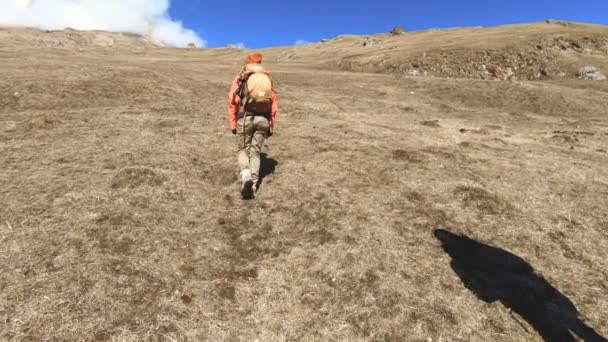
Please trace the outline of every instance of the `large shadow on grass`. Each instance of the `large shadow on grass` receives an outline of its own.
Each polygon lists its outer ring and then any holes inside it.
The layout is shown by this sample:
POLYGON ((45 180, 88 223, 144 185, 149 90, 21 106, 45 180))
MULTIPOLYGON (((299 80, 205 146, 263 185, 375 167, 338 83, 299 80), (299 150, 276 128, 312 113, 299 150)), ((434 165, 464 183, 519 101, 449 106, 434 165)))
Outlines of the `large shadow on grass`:
POLYGON ((257 184, 261 185, 264 179, 265 178, 269 175, 274 173, 278 163, 275 159, 269 158, 267 154, 263 152, 260 156, 260 162, 259 183, 257 184))
POLYGON ((452 258, 451 266, 467 288, 471 291, 480 299, 488 303, 498 301, 518 314, 524 319, 547 341, 575 341, 575 336, 585 341, 608 341, 579 318, 578 310, 569 299, 540 275, 535 272, 534 268, 523 259, 503 249, 487 245, 464 236, 454 234, 444 229, 435 229, 434 236, 441 241, 443 250, 452 258))

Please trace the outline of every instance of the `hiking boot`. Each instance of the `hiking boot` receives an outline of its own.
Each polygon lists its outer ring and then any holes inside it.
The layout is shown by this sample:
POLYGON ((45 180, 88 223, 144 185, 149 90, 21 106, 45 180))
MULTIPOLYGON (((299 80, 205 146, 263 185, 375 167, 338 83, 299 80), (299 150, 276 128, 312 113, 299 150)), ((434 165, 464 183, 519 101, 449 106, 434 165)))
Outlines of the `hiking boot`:
POLYGON ((241 192, 244 197, 250 196, 254 191, 253 189, 254 185, 254 183, 252 179, 250 170, 245 170, 241 171, 241 180, 242 184, 241 188, 241 192))
POLYGON ((249 181, 253 182, 252 181, 252 175, 250 170, 249 169, 245 169, 240 172, 240 179, 243 184, 249 181))

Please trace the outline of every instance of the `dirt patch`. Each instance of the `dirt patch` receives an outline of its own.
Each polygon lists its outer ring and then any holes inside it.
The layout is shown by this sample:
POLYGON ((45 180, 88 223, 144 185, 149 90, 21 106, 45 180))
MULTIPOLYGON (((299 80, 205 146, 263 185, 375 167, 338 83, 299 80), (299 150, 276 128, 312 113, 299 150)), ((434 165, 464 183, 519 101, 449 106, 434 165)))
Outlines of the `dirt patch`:
POLYGON ((112 189, 121 189, 130 188, 130 189, 145 185, 150 186, 162 186, 168 179, 166 176, 159 172, 146 167, 129 167, 119 171, 117 175, 114 178, 111 185, 112 189))
POLYGON ((462 185, 457 187, 453 192, 462 202, 465 207, 474 209, 478 211, 479 215, 511 215, 516 212, 515 208, 509 203, 502 199, 498 196, 489 192, 482 188, 462 185))
POLYGON ((415 164, 422 163, 426 160, 424 154, 417 151, 394 150, 391 153, 393 159, 399 161, 406 161, 404 162, 415 164))
POLYGON ((441 127, 439 123, 439 120, 426 120, 419 123, 422 125, 428 127, 437 128, 441 127))

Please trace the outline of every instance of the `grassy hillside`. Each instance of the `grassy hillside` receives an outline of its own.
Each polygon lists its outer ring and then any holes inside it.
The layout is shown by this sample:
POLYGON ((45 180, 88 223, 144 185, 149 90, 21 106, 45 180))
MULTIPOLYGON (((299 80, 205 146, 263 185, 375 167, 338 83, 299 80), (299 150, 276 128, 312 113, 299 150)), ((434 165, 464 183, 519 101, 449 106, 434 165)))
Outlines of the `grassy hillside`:
POLYGON ((403 341, 567 341, 577 338, 603 342, 608 330, 608 83, 575 80, 570 72, 592 60, 598 68, 606 67, 606 27, 578 25, 535 24, 483 29, 454 29, 409 33, 399 37, 372 36, 376 43, 363 47, 364 37, 343 36, 325 43, 265 50, 268 66, 275 78, 281 104, 276 133, 267 143, 261 190, 253 202, 239 199, 234 138, 226 125, 226 92, 246 52, 235 49, 167 49, 148 45, 137 36, 109 47, 85 42, 70 48, 31 44, 31 33, 0 31, 0 240, 0 340, 15 341, 290 341, 294 340, 403 341), (535 61, 508 83, 465 73, 487 50, 491 59, 516 47, 526 52, 539 42, 555 42, 558 37, 576 42, 588 39, 594 51, 556 50, 546 59, 570 76, 527 81, 528 71, 538 67, 535 61), (428 77, 410 76, 394 67, 419 60, 428 77), (462 65, 463 72, 435 72, 427 67, 462 65))

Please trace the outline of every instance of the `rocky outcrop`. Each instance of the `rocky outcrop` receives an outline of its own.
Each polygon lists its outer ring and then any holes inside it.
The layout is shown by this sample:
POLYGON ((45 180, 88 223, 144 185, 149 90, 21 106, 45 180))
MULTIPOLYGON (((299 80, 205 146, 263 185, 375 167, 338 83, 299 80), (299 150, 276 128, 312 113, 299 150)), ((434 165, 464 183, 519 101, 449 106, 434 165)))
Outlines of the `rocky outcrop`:
MULTIPOLYGON (((455 47, 438 48, 425 51, 417 55, 399 56, 389 51, 373 57, 367 56, 355 55, 343 58, 339 64, 342 69, 353 71, 397 73, 412 76, 430 76, 498 80, 537 80, 558 79, 576 75, 559 61, 565 52, 581 56, 608 56, 608 37, 583 37, 559 36, 537 40, 532 40, 523 44, 513 45, 498 49, 475 49, 455 47)), ((363 41, 363 46, 378 45, 380 50, 384 46, 382 41, 378 41, 368 38, 363 41)), ((601 79, 601 74, 592 73, 581 78, 590 77, 594 79, 601 79)))

